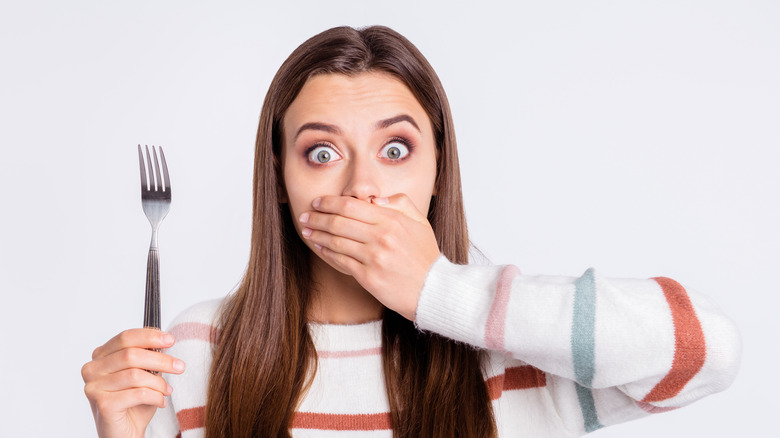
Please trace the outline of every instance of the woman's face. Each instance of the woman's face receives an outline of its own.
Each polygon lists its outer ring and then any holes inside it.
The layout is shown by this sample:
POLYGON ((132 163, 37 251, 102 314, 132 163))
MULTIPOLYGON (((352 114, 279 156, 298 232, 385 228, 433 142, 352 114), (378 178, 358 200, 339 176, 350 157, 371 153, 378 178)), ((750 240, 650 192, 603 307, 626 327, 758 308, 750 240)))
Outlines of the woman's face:
POLYGON ((401 82, 388 74, 372 72, 351 76, 336 74, 321 74, 309 79, 287 111, 283 119, 282 168, 287 200, 299 235, 302 229, 297 219, 303 212, 312 210, 311 204, 314 199, 326 195, 338 195, 354 197, 368 202, 374 197, 388 197, 401 192, 409 196, 419 211, 426 217, 434 186, 436 175, 436 147, 430 119, 409 89, 401 82))

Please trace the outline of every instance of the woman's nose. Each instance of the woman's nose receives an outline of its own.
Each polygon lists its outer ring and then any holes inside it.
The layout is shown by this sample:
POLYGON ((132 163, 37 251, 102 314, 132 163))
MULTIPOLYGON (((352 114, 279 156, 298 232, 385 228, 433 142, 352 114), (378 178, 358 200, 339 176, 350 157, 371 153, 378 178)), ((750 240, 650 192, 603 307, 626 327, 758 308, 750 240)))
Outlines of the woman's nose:
POLYGON ((369 163, 353 162, 349 170, 348 178, 342 193, 343 196, 348 196, 367 201, 374 197, 380 197, 379 191, 378 176, 376 173, 376 169, 372 169, 369 163))

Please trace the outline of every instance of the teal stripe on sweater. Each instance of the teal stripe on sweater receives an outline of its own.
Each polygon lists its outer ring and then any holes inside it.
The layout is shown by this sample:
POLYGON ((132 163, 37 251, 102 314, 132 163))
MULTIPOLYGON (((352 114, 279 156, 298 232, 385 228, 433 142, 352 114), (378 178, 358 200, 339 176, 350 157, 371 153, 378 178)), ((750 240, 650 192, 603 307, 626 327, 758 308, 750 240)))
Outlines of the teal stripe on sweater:
POLYGON ((572 329, 571 342, 575 376, 578 383, 577 388, 578 397, 585 425, 586 432, 591 432, 602 427, 598 419, 591 387, 595 371, 595 324, 596 290, 593 269, 588 269, 575 283, 575 290, 572 329))
POLYGON ((577 394, 583 417, 585 432, 590 433, 603 427, 600 423, 596 412, 595 403, 591 389, 581 386, 575 382, 577 394))

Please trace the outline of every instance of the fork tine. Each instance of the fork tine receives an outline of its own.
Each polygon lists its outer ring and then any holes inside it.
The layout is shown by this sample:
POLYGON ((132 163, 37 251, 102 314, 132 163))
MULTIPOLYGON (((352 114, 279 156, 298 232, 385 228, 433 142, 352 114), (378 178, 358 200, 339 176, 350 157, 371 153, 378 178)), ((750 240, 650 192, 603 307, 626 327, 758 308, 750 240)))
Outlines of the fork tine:
POLYGON ((146 153, 146 157, 148 165, 147 169, 149 173, 149 191, 156 191, 156 183, 154 179, 154 168, 151 159, 151 155, 149 150, 148 145, 145 145, 146 153))
POLYGON ((138 144, 139 163, 140 171, 141 182, 142 192, 148 191, 148 185, 143 153, 141 146, 138 144))
POLYGON ((155 164, 154 170, 156 181, 156 186, 155 191, 163 191, 163 182, 161 178, 160 169, 160 164, 158 158, 158 151, 159 147, 152 146, 152 154, 154 158, 154 166, 155 164))
POLYGON ((171 185, 170 187, 170 182, 167 165, 162 147, 159 147, 159 152, 162 163, 163 181, 163 191, 170 191, 171 185))

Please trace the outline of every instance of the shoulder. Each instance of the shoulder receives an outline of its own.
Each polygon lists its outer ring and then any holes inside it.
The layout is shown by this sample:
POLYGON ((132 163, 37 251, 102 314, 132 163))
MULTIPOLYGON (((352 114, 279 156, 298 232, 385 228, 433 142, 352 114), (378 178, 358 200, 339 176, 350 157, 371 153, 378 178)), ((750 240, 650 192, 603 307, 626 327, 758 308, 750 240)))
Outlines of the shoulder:
POLYGON ((186 362, 194 357, 210 356, 211 348, 215 345, 219 335, 219 321, 224 303, 228 297, 201 302, 191 306, 175 317, 168 330, 175 338, 175 345, 168 350, 169 354, 182 358, 186 362))
POLYGON ((175 338, 177 342, 192 339, 196 339, 214 342, 218 330, 219 320, 222 310, 224 304, 228 298, 219 298, 198 303, 189 307, 176 316, 170 326, 169 331, 175 338))
POLYGON ((183 374, 177 375, 172 374, 164 375, 166 379, 175 390, 171 396, 171 403, 176 413, 186 409, 200 409, 205 406, 207 395, 207 385, 216 342, 219 336, 219 330, 218 323, 223 305, 228 298, 222 298, 198 303, 186 309, 177 316, 170 325, 169 332, 175 337, 175 344, 165 351, 170 355, 180 359, 185 362, 185 370, 183 374))
POLYGON ((171 329, 181 324, 188 323, 198 323, 215 325, 220 315, 224 303, 226 302, 227 298, 218 298, 197 303, 189 307, 177 315, 171 324, 171 329))

